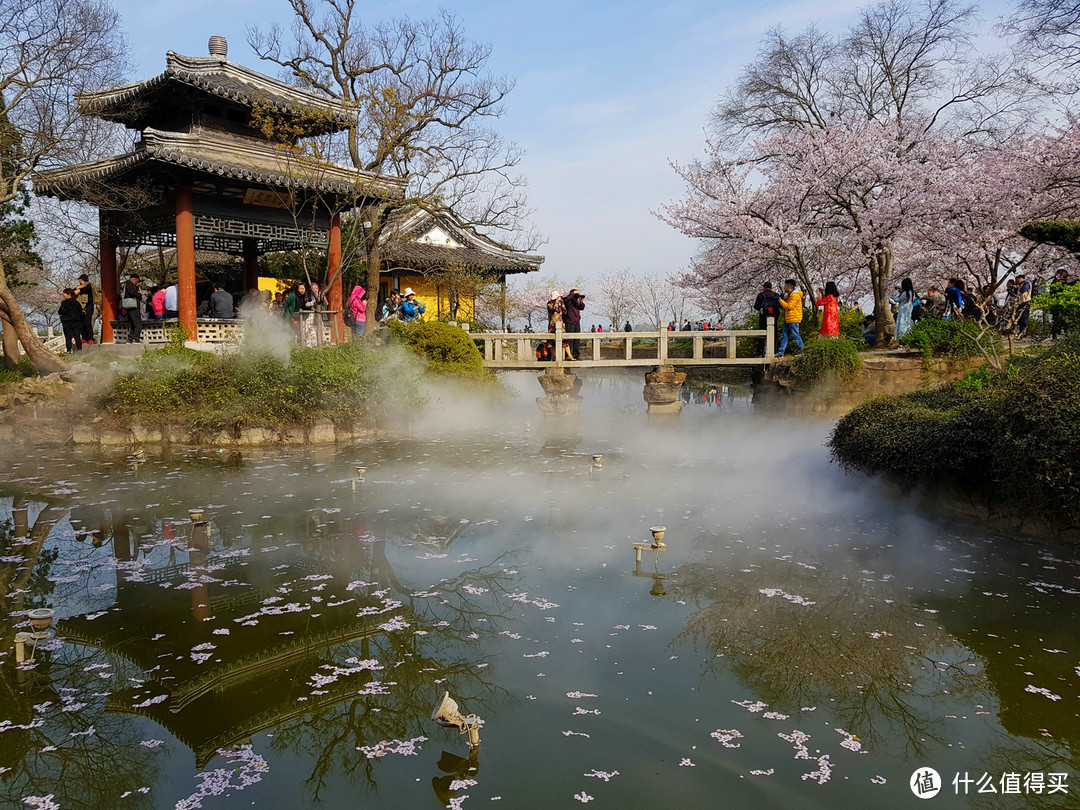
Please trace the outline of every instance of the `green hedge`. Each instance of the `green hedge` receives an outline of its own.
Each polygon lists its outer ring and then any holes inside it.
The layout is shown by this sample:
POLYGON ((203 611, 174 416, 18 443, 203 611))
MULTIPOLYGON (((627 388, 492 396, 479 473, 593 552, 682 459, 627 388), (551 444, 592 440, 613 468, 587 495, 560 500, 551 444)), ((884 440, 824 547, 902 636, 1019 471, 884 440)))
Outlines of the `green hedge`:
POLYGON ((346 423, 379 415, 381 409, 419 402, 419 368, 403 365, 387 353, 369 349, 359 342, 319 348, 293 348, 287 363, 272 354, 236 352, 219 354, 197 351, 174 344, 142 355, 135 372, 119 375, 101 399, 100 406, 109 417, 120 423, 181 424, 196 430, 231 430, 247 427, 269 427, 307 425, 324 418, 346 423))
POLYGON ((946 485, 984 497, 991 504, 1005 505, 1018 513, 1038 517, 1061 527, 1080 526, 1080 355, 1060 351, 998 371, 978 370, 963 381, 927 392, 878 397, 858 407, 838 423, 829 441, 834 457, 845 467, 872 473, 885 473, 904 482, 925 486, 946 485))
POLYGON ((476 344, 469 334, 459 327, 436 321, 422 321, 404 322, 392 320, 386 322, 395 338, 409 350, 427 360, 429 371, 437 376, 446 377, 483 384, 497 384, 494 373, 484 367, 482 357, 476 344))

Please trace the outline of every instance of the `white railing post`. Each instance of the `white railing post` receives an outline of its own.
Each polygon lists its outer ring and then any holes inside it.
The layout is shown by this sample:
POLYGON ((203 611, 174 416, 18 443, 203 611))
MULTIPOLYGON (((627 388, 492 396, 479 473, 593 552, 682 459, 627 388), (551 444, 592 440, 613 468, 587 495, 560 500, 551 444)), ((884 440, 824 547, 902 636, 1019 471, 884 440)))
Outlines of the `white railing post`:
POLYGON ((484 343, 485 360, 492 361, 495 359, 494 340, 485 336, 483 339, 484 343))
POLYGON ((732 334, 727 336, 726 341, 726 354, 729 359, 734 359, 737 354, 737 336, 732 334))
POLYGON ((592 349, 592 359, 596 361, 600 360, 600 337, 594 337, 591 339, 592 349))
POLYGON ((699 360, 703 359, 704 339, 704 335, 693 335, 693 359, 699 360))
POLYGON ((767 320, 767 332, 765 342, 765 359, 769 360, 773 359, 775 352, 775 318, 769 317, 767 320))
POLYGON ((658 341, 658 365, 666 365, 668 352, 668 333, 667 329, 668 321, 661 321, 659 327, 657 335, 658 341))
POLYGON ((564 351, 562 343, 563 329, 563 323, 560 321, 556 321, 555 327, 555 338, 554 357, 556 367, 562 367, 564 363, 564 351))

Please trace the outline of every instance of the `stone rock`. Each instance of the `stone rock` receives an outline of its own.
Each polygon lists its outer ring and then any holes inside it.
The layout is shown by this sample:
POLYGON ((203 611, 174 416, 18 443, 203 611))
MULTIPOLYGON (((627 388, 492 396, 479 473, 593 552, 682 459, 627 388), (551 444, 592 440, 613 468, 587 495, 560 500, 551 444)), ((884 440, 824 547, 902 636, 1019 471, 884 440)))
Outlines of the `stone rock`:
POLYGON ((284 428, 279 431, 277 440, 286 445, 295 445, 299 446, 306 445, 308 441, 307 436, 307 431, 301 427, 284 428))
POLYGON ((554 367, 545 370, 545 373, 538 376, 538 380, 546 395, 550 396, 567 395, 580 390, 581 380, 575 375, 561 368, 554 367))
POLYGON ((543 417, 556 417, 572 415, 580 413, 582 405, 582 397, 537 397, 536 402, 543 417))
POLYGON ((677 400, 673 402, 656 403, 650 402, 648 408, 648 413, 650 416, 655 415, 672 415, 681 413, 682 405, 681 401, 677 400))
POLYGON ((319 419, 308 430, 308 443, 315 444, 333 444, 335 441, 335 430, 333 422, 328 419, 319 419))
POLYGON ((185 444, 189 443, 190 435, 187 431, 179 427, 171 426, 166 430, 164 434, 166 441, 176 444, 185 444))
POLYGON ((272 443, 274 439, 273 432, 259 426, 241 429, 236 439, 237 446, 257 446, 272 443))
POLYGON ((92 428, 90 425, 80 425, 74 429, 72 436, 72 441, 76 444, 95 444, 97 441, 92 428))
POLYGON ((668 403, 677 401, 680 397, 682 387, 682 383, 663 383, 649 382, 644 386, 643 396, 644 400, 649 403, 668 403))
POLYGON ((682 372, 676 372, 674 366, 667 365, 657 367, 654 371, 646 374, 646 383, 653 384, 678 384, 680 387, 685 381, 686 377, 686 373, 682 372))
POLYGON ((101 445, 106 446, 131 445, 132 441, 132 435, 129 431, 107 430, 109 429, 98 432, 98 440, 101 445))
POLYGON ((147 426, 135 423, 132 427, 132 435, 136 443, 158 443, 162 441, 162 432, 160 428, 147 426))

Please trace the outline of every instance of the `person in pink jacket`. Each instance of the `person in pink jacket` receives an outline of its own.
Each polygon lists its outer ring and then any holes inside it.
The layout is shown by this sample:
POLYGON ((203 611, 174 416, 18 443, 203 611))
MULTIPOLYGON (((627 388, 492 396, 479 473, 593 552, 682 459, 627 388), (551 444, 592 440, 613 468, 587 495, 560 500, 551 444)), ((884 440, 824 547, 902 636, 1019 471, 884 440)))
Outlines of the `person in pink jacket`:
POLYGON ((358 336, 363 335, 366 325, 366 314, 367 302, 364 296, 365 290, 361 285, 356 285, 351 294, 348 303, 348 310, 355 322, 354 329, 354 333, 358 336))

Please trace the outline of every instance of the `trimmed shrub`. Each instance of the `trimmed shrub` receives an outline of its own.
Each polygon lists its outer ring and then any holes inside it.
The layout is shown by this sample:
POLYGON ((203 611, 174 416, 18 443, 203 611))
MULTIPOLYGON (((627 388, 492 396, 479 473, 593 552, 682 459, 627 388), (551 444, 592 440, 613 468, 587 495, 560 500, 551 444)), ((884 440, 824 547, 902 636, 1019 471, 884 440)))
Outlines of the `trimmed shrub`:
POLYGON ((1080 424, 1080 355, 1055 353, 1032 362, 1010 366, 1001 371, 981 370, 956 383, 927 392, 878 397, 856 408, 838 423, 829 441, 835 458, 846 467, 873 473, 885 473, 902 481, 923 486, 948 485, 1008 507, 1018 513, 1039 517, 1061 527, 1080 525, 1080 438, 1075 427, 1080 424))
POLYGON ((855 343, 845 338, 834 338, 815 336, 806 342, 803 350, 791 360, 790 365, 792 374, 799 385, 808 386, 829 376, 843 382, 850 382, 858 375, 862 367, 862 361, 855 343))
POLYGON ((484 366, 481 354, 472 338, 461 328, 437 321, 423 321, 403 322, 391 320, 386 323, 394 337, 412 352, 425 358, 428 362, 428 370, 437 376, 456 378, 475 382, 496 383, 495 374, 484 366))

